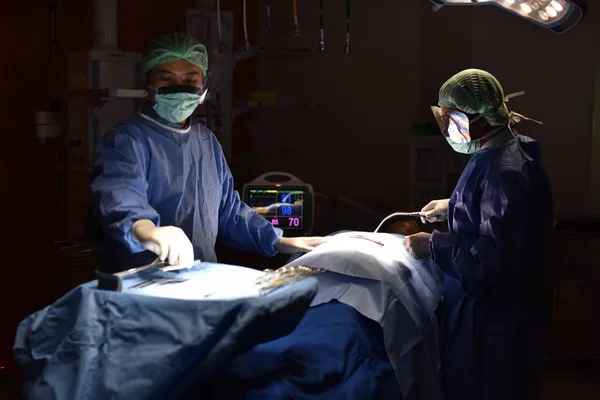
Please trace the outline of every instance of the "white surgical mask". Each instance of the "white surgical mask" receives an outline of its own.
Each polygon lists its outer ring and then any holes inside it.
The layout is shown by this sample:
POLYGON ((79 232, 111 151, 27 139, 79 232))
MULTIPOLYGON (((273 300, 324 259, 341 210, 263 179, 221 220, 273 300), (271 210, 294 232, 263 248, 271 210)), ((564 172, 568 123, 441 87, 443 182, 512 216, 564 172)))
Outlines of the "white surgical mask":
POLYGON ((190 86, 181 86, 179 85, 156 88, 152 86, 148 85, 148 90, 153 92, 154 103, 153 108, 159 116, 172 123, 178 123, 185 120, 190 117, 198 105, 203 102, 207 94, 207 90, 201 88, 190 86))

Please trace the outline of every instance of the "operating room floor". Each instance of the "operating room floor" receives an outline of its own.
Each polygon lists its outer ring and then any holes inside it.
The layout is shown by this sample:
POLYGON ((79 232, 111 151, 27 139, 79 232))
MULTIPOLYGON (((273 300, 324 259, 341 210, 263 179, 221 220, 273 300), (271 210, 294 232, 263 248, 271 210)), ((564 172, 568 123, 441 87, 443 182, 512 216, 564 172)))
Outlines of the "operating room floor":
POLYGON ((547 365, 543 380, 541 400, 562 400, 566 399, 579 400, 595 400, 600 399, 600 367, 597 365, 583 365, 560 364, 552 366, 547 365))
MULTIPOLYGON (((557 365, 559 366, 546 367, 542 388, 542 394, 539 400, 596 400, 600 399, 600 368, 596 367, 587 367, 567 365, 557 365)), ((23 399, 20 395, 18 388, 13 387, 9 388, 0 384, 0 400, 19 400, 23 399)))

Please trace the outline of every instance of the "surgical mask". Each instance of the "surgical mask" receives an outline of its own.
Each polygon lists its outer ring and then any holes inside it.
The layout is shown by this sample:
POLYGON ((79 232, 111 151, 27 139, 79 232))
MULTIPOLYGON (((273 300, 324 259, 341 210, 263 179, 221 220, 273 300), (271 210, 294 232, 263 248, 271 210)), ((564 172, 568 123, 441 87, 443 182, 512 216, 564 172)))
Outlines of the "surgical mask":
MULTIPOLYGON (((479 139, 471 141, 469 126, 484 116, 478 115, 472 120, 465 114, 459 111, 454 110, 448 114, 443 114, 440 107, 431 106, 432 111, 445 138, 450 145, 456 152, 464 154, 473 154, 480 150, 486 140, 507 128, 514 137, 518 136, 512 126, 524 120, 532 121, 542 125, 542 122, 523 116, 525 115, 510 111, 507 125, 502 126, 479 139)), ((508 103, 512 98, 524 95, 524 91, 510 94, 504 98, 504 102, 508 103)), ((531 159, 519 145, 520 150, 527 159, 531 159)))
POLYGON ((455 110, 447 114, 443 114, 440 107, 431 106, 432 110, 440 128, 445 138, 454 151, 463 154, 473 154, 480 150, 486 140, 497 133, 505 127, 501 127, 490 132, 481 138, 475 140, 471 140, 470 129, 471 124, 481 119, 483 116, 479 115, 472 120, 464 113, 455 110))
POLYGON ((178 123, 185 120, 190 117, 198 105, 203 102, 207 94, 207 90, 201 88, 189 86, 172 86, 157 88, 150 86, 148 88, 154 92, 154 99, 155 103, 153 107, 157 114, 166 120, 173 123, 178 123))

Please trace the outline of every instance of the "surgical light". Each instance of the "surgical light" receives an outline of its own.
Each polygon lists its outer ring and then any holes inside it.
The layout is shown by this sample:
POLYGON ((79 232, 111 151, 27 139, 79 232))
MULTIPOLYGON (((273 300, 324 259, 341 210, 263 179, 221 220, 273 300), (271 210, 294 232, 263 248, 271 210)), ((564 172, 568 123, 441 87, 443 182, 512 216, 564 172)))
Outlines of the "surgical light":
POLYGON ((462 6, 485 5, 493 5, 504 9, 509 12, 550 30, 555 33, 563 33, 573 28, 585 16, 587 9, 585 0, 429 0, 437 6, 436 10, 444 6, 462 6))
POLYGON ((563 7, 559 1, 551 1, 550 5, 555 9, 557 10, 555 11, 561 12, 563 11, 563 7))

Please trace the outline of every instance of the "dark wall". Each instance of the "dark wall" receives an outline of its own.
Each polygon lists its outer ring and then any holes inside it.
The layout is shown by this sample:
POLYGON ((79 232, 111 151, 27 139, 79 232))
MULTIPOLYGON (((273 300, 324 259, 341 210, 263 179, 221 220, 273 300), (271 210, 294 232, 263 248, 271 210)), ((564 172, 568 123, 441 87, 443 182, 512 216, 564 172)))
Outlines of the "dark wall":
MULTIPOLYGON (((543 155, 552 183, 557 212, 563 215, 571 215, 587 211, 598 215, 598 196, 594 201, 590 196, 591 189, 600 189, 600 181, 596 174, 596 181, 592 179, 592 158, 600 157, 599 124, 594 122, 594 108, 598 109, 600 90, 596 81, 599 69, 600 41, 600 4, 589 0, 589 12, 585 19, 571 31, 561 35, 555 35, 528 22, 493 7, 478 7, 472 28, 473 44, 473 59, 476 66, 492 71, 503 84, 508 93, 525 90, 526 96, 513 99, 509 104, 509 108, 541 121, 543 125, 526 122, 517 125, 520 131, 539 140, 543 147, 543 155)), ((600 168, 597 162, 594 168, 600 168)))
MULTIPOLYGON (((352 3, 351 56, 342 55, 345 31, 345 0, 325 1, 325 30, 327 49, 322 56, 299 58, 267 56, 258 59, 258 89, 266 91, 276 91, 286 103, 315 101, 320 107, 312 112, 292 107, 261 110, 251 132, 263 154, 248 163, 261 172, 275 168, 295 171, 321 191, 341 192, 368 205, 384 201, 404 206, 408 194, 409 142, 413 122, 424 120, 433 121, 429 106, 436 104, 439 87, 454 73, 470 67, 486 69, 496 75, 508 93, 526 90, 526 96, 517 98, 509 103, 511 109, 544 122, 542 126, 525 121, 518 126, 519 131, 541 141, 548 170, 552 180, 557 212, 566 215, 587 210, 591 183, 600 188, 599 173, 595 183, 590 175, 592 154, 600 155, 598 125, 594 126, 594 103, 598 109, 596 77, 598 71, 600 8, 589 2, 589 13, 583 21, 570 32, 560 36, 493 6, 445 7, 435 14, 428 0, 377 0, 352 3)), ((302 37, 293 39, 291 2, 273 3, 273 28, 266 29, 259 23, 261 43, 274 47, 317 47, 319 40, 319 1, 309 0, 298 5, 302 37)))
MULTIPOLYGON (((446 8, 443 14, 433 14, 429 1, 399 0, 352 1, 351 55, 344 55, 346 0, 325 1, 324 18, 326 51, 312 57, 262 56, 257 59, 258 77, 258 90, 276 92, 283 107, 261 109, 249 130, 256 143, 257 153, 249 164, 258 173, 274 169, 291 171, 314 185, 315 190, 329 194, 343 194, 370 207, 380 204, 393 204, 398 208, 408 207, 409 147, 413 123, 431 120, 429 105, 436 103, 439 86, 452 74, 471 65, 472 31, 472 11, 468 9, 446 8), (452 32, 453 41, 460 43, 460 51, 443 43, 448 32, 452 32), (315 109, 301 108, 306 103, 314 103, 315 109)), ((273 25, 269 30, 265 28, 263 13, 259 13, 260 43, 270 48, 319 48, 319 1, 303 1, 298 8, 302 36, 294 39, 292 25, 292 2, 273 3, 273 25)))

